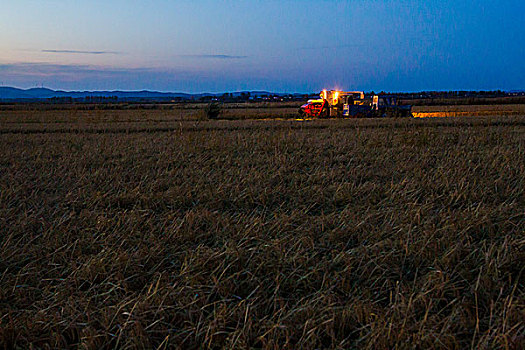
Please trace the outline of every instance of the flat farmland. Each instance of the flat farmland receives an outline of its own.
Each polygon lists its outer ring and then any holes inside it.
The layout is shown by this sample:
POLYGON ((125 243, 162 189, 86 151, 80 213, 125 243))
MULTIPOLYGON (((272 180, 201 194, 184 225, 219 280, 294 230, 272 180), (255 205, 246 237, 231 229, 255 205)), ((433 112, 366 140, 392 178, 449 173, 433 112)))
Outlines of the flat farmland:
POLYGON ((523 348, 525 344, 525 123, 523 116, 458 118, 296 121, 248 120, 204 121, 172 111, 2 111, 0 122, 0 347, 9 348, 261 348, 266 349, 371 348, 523 348))
POLYGON ((433 106, 413 106, 413 115, 420 118, 437 117, 453 117, 476 116, 514 116, 525 115, 525 105, 521 104, 502 104, 498 105, 451 105, 439 106, 441 105, 433 106))
MULTIPOLYGON (((194 121, 203 121, 207 119, 204 110, 206 104, 200 103, 186 104, 152 104, 148 105, 132 104, 99 105, 93 104, 63 105, 58 104, 22 105, 0 105, 0 126, 6 128, 10 126, 23 127, 32 125, 37 128, 50 125, 73 125, 77 127, 96 126, 109 127, 124 123, 132 123, 132 125, 164 125, 175 122, 194 121)), ((485 105, 414 105, 412 111, 415 117, 421 118, 436 117, 484 117, 507 116, 514 117, 525 116, 525 104, 487 104, 485 105)), ((221 106, 220 120, 273 120, 277 119, 292 120, 298 118, 298 112, 301 102, 281 102, 259 103, 226 103, 221 106)))
MULTIPOLYGON (((135 105, 119 104, 102 106, 94 104, 64 105, 56 104, 24 105, 0 105, 0 124, 19 124, 23 123, 32 124, 65 124, 69 123, 94 124, 112 124, 124 122, 141 123, 164 123, 176 121, 199 120, 207 120, 204 110, 206 104, 200 103, 191 104, 186 102, 185 104, 165 104, 135 105)), ((226 103, 221 106, 221 120, 245 120, 279 118, 294 119, 298 117, 298 110, 302 102, 276 102, 272 103, 226 103)))

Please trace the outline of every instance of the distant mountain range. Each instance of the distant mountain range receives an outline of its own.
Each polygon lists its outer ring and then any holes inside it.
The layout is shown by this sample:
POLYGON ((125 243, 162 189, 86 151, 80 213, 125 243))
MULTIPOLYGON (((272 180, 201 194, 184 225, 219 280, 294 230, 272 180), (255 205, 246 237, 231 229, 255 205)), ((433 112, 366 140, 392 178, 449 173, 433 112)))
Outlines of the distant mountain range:
MULTIPOLYGON (((112 97, 116 97, 120 101, 168 101, 176 99, 190 100, 205 97, 216 97, 223 96, 225 93, 204 93, 194 94, 175 92, 161 92, 144 90, 140 91, 72 91, 53 90, 44 88, 21 89, 10 87, 0 87, 0 101, 11 102, 37 101, 55 98, 68 98, 80 100, 91 97, 107 98, 112 97)), ((287 96, 302 97, 306 94, 298 93, 279 93, 264 91, 243 91, 230 93, 232 97, 239 97, 248 94, 253 97, 270 96, 287 96)), ((525 90, 513 90, 505 92, 505 94, 523 94, 525 90)), ((484 97, 482 93, 479 97, 484 97)), ((411 93, 402 93, 405 95, 411 93)))
MULTIPOLYGON (((161 92, 142 90, 144 91, 68 91, 54 90, 43 88, 20 89, 11 87, 0 87, 0 100, 35 100, 55 98, 68 98, 79 99, 89 97, 116 97, 120 99, 169 99, 178 98, 187 99, 198 98, 208 96, 220 96, 224 93, 214 94, 210 93, 192 94, 173 92, 161 92)), ((250 96, 273 95, 289 95, 281 93, 274 93, 263 91, 249 91, 250 96)), ((234 96, 239 96, 244 93, 248 93, 248 91, 231 93, 234 96)))

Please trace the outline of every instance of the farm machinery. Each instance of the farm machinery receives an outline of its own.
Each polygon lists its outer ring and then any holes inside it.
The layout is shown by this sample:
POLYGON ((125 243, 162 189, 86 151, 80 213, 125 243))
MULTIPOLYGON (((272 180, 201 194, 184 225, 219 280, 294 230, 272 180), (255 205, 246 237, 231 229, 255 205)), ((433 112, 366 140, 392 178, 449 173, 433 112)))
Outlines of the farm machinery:
POLYGON ((379 95, 365 96, 364 92, 360 91, 352 91, 348 92, 329 90, 331 91, 323 90, 320 95, 320 99, 309 100, 308 103, 300 107, 299 114, 302 118, 365 118, 398 117, 412 117, 411 106, 407 105, 400 105, 394 96, 384 95, 379 95))

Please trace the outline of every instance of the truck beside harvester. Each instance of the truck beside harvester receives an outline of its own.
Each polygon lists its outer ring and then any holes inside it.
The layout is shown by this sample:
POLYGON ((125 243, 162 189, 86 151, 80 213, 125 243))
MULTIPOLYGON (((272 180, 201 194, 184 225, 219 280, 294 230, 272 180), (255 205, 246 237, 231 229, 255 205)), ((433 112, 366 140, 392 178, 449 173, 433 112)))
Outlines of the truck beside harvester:
POLYGON ((299 114, 301 118, 374 118, 397 117, 412 117, 411 109, 411 105, 400 105, 395 96, 383 95, 376 95, 366 96, 364 92, 360 91, 351 91, 347 92, 331 90, 323 90, 320 94, 320 99, 310 100, 304 105, 300 107, 299 114))

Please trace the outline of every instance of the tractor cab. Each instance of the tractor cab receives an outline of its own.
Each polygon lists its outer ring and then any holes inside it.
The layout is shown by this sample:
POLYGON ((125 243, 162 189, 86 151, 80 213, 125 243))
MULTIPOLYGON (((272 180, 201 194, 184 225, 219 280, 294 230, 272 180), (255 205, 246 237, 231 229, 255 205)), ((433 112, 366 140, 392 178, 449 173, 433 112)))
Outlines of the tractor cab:
POLYGON ((372 108, 372 114, 377 117, 389 117, 393 118, 406 117, 412 117, 412 106, 408 105, 401 105, 395 96, 385 95, 377 96, 377 95, 373 97, 372 108))

